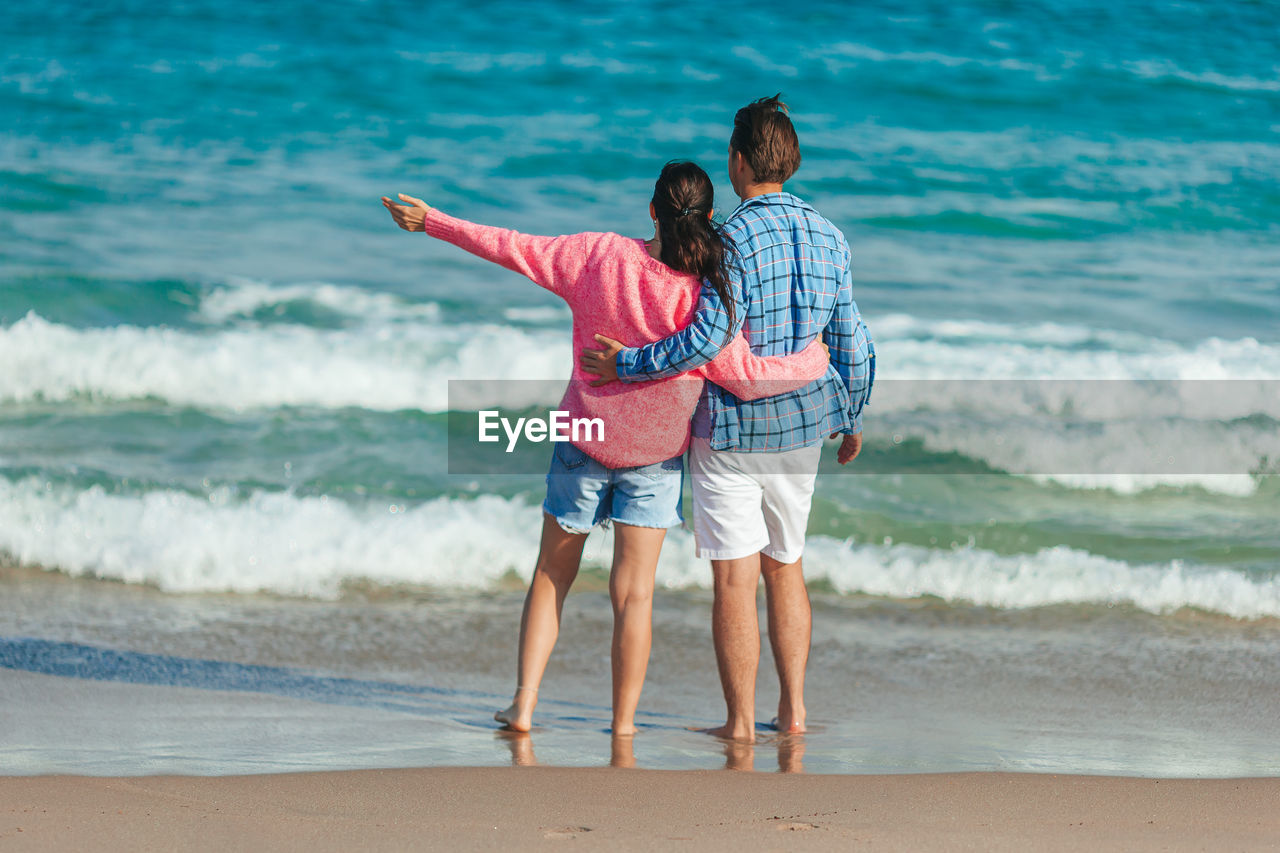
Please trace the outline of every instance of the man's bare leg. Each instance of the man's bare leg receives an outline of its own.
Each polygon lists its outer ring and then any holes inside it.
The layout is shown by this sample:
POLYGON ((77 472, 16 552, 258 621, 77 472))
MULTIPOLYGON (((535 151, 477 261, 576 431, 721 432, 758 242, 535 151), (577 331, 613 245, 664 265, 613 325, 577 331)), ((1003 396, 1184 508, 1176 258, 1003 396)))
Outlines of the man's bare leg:
POLYGON ((564 599, 578 572, 582 551, 587 537, 586 533, 571 533, 563 529, 553 517, 545 513, 539 556, 523 609, 519 639, 518 666, 518 685, 511 706, 494 714, 495 719, 513 731, 526 732, 531 728, 533 711, 537 703, 537 691, 557 638, 564 599))
POLYGON ((811 606, 803 575, 801 559, 786 565, 761 553, 760 560, 766 591, 769 637, 779 679, 780 693, 776 725, 780 732, 801 733, 806 731, 806 711, 804 701, 804 684, 811 639, 812 623, 811 606))
POLYGON ((708 730, 711 734, 743 742, 754 742, 754 710, 755 686, 760 650, 760 639, 757 609, 757 591, 760 574, 760 554, 753 554, 747 557, 730 560, 712 560, 714 595, 712 618, 713 637, 718 667, 727 708, 727 721, 723 726, 708 730))
POLYGON ((665 528, 649 528, 616 523, 614 556, 610 579, 610 592, 614 616, 612 647, 613 709, 612 733, 616 737, 633 735, 636 731, 634 718, 645 679, 652 641, 652 604, 657 563, 661 547, 667 532, 665 528))

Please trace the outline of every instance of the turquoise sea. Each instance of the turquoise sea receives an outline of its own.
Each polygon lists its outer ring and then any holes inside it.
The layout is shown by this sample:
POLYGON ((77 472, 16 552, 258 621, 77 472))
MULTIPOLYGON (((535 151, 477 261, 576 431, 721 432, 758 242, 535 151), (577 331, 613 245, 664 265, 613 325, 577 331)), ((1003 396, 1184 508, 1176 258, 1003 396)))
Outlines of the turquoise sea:
MULTIPOLYGON (((789 186, 843 229, 853 249, 857 300, 880 355, 860 475, 822 474, 805 557, 817 607, 805 767, 822 772, 1007 769, 1182 775, 1280 774, 1280 445, 1280 261, 1280 6, 1267 2, 820 3, 645 4, 585 11, 573 3, 44 2, 7 9, 0 29, 0 613, 0 773, 252 772, 275 769, 505 762, 525 750, 495 735, 488 717, 510 691, 521 592, 536 553, 541 477, 449 474, 449 380, 560 380, 571 367, 568 310, 524 279, 392 225, 377 197, 406 191, 460 217, 544 234, 604 229, 645 237, 651 181, 669 158, 697 159, 717 181, 722 213, 735 203, 722 165, 734 110, 754 98, 782 91, 800 135, 804 164, 789 186), (1107 396, 1061 390, 1080 380, 1174 380, 1182 402, 1149 404, 1140 428, 1107 396), (1211 465, 1137 471, 1118 461, 1154 444, 1179 446, 1211 465), (1226 380, 1261 380, 1250 397, 1215 395, 1226 380), (947 380, 948 394, 894 393, 921 380, 947 380), (1071 444, 1085 434, 1107 451, 1082 463, 1071 444)), ((665 546, 641 766, 698 767, 738 761, 684 727, 720 721, 708 624, 709 570, 681 530, 665 546)), ((544 689, 545 720, 532 739, 540 761, 608 761, 608 534, 597 534, 544 689)), ((773 702, 765 653, 760 708, 773 702)))

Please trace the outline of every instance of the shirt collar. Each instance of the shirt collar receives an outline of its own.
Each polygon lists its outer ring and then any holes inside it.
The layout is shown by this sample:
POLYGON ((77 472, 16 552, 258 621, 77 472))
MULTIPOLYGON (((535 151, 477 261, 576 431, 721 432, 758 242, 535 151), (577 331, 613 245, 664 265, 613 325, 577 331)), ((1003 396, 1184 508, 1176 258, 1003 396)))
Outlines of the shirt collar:
POLYGON ((814 210, 811 206, 796 196, 785 191, 773 193, 767 193, 741 201, 731 216, 752 206, 782 205, 798 207, 808 210, 814 210))

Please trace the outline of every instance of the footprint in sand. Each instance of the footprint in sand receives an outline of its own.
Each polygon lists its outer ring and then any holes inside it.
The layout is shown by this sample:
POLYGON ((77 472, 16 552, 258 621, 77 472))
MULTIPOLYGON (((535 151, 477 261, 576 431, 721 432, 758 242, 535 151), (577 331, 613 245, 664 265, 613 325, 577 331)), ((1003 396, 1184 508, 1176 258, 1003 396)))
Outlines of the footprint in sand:
POLYGON ((780 831, 808 831, 818 829, 820 825, 803 822, 782 822, 777 825, 776 829, 780 831))
POLYGON ((551 829, 544 829, 544 839, 553 840, 557 840, 572 839, 583 833, 593 831, 588 827, 581 827, 568 826, 551 829))

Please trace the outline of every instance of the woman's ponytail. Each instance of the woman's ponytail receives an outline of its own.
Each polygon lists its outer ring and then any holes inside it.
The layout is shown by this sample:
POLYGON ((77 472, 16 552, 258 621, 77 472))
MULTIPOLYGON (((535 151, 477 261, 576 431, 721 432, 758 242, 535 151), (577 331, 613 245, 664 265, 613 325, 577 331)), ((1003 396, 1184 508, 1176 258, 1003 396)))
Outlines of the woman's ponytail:
POLYGON ((652 201, 657 219, 662 261, 673 269, 698 276, 715 288, 728 316, 730 333, 736 322, 730 268, 733 263, 734 245, 721 228, 711 221, 714 199, 714 190, 711 180, 699 166, 689 161, 670 161, 663 169, 656 183, 652 201))

